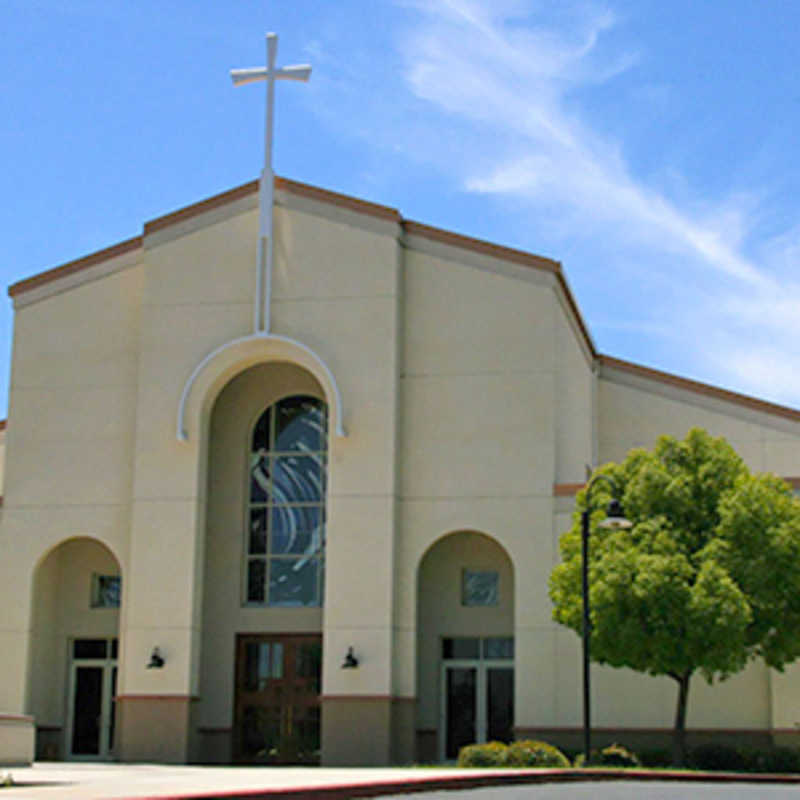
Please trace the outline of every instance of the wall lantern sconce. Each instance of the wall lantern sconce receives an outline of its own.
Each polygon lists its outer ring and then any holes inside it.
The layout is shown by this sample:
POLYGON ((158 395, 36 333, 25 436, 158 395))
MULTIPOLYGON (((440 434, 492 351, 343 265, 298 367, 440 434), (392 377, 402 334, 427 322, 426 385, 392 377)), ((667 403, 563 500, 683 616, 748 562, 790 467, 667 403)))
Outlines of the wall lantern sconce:
POLYGON ((344 661, 341 668, 344 669, 348 669, 357 668, 359 664, 359 660, 354 654, 352 645, 350 646, 347 651, 344 661))
POLYGON ((157 668, 162 668, 165 663, 165 659, 161 654, 158 647, 154 647, 150 657, 150 660, 147 666, 148 669, 157 668))

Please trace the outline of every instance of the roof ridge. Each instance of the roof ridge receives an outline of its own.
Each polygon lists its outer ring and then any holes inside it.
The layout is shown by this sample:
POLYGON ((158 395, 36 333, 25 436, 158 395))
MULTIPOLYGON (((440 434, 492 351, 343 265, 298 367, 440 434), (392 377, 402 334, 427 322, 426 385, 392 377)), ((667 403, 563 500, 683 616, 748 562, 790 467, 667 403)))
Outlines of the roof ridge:
MULTIPOLYGON (((561 264, 555 260, 418 222, 404 219, 397 209, 352 196, 282 177, 276 175, 274 188, 317 201, 330 203, 361 213, 397 222, 409 233, 478 252, 561 275, 561 264)), ((8 287, 8 294, 12 297, 142 246, 145 236, 258 192, 259 181, 253 180, 145 222, 143 226, 143 234, 94 252, 14 283, 8 287)), ((588 341, 588 333, 582 325, 588 341)), ((574 311, 578 307, 572 302, 574 311)))

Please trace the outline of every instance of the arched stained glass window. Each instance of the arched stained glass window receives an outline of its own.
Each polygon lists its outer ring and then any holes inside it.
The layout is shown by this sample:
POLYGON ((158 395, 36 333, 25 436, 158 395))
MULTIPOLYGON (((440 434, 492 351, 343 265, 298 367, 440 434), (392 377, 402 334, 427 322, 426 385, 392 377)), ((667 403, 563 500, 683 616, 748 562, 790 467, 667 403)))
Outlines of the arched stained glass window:
POLYGON ((265 411, 254 426, 250 452, 246 579, 245 602, 249 604, 291 607, 318 606, 322 604, 324 569, 326 474, 327 468, 327 406, 322 400, 309 396, 292 396, 279 401, 265 411))

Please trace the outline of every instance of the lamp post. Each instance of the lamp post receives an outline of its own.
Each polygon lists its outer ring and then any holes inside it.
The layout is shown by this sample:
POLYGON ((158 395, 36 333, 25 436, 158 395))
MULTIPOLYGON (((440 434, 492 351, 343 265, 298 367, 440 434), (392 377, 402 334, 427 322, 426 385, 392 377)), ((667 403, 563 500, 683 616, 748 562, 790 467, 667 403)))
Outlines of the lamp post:
MULTIPOLYGON (((589 766, 591 755, 590 671, 590 637, 591 631, 589 585, 589 547, 591 500, 592 490, 600 479, 611 485, 613 491, 618 488, 612 478, 603 474, 596 474, 589 482, 586 490, 585 507, 582 513, 582 588, 583 610, 582 642, 583 650, 583 702, 584 766, 589 766)), ((624 517, 622 507, 618 500, 613 499, 608 503, 606 519, 599 523, 600 527, 611 529, 626 529, 632 527, 632 523, 624 517)))

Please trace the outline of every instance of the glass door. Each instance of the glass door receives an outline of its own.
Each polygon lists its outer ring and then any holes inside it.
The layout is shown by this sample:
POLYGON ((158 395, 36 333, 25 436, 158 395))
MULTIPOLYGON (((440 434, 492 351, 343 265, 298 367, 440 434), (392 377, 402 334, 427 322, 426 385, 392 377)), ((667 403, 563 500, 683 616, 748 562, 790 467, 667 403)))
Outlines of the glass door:
POLYGON ((464 637, 457 639, 444 639, 442 651, 442 702, 440 746, 440 757, 443 761, 456 759, 460 748, 470 744, 496 740, 507 742, 513 739, 514 704, 513 638, 508 637, 492 638, 464 637))
POLYGON ((509 741, 513 738, 514 678, 514 672, 512 667, 485 666, 486 740, 491 741, 509 741))
POLYGON ((445 668, 445 690, 446 694, 445 723, 445 759, 457 759, 459 748, 478 741, 478 666, 460 666, 450 665, 445 668))
POLYGON ((66 751, 69 757, 76 760, 105 760, 111 757, 114 743, 115 699, 117 671, 117 640, 93 639, 75 639, 72 644, 72 658, 70 668, 70 686, 66 751))

